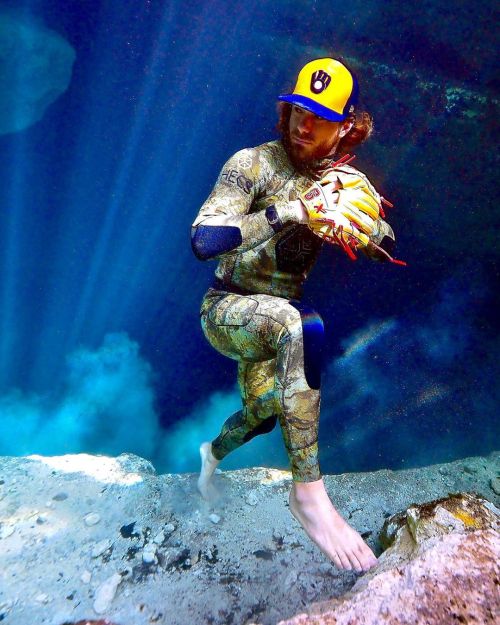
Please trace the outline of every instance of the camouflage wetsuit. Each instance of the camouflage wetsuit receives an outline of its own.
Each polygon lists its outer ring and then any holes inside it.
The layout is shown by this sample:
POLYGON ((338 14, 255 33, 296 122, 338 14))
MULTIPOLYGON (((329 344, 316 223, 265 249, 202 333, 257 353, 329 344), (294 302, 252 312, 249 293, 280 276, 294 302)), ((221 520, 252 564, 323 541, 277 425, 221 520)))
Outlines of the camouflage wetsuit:
MULTIPOLYGON (((226 162, 210 196, 203 205, 193 225, 192 234, 193 250, 199 259, 219 258, 215 281, 204 297, 201 308, 201 323, 205 336, 216 350, 238 361, 238 381, 244 407, 225 422, 219 435, 212 443, 212 452, 218 460, 257 435, 271 431, 279 420, 291 465, 293 479, 297 481, 314 481, 321 477, 318 461, 318 426, 319 422, 321 351, 323 339, 323 322, 314 310, 300 302, 303 284, 318 256, 323 242, 306 225, 279 219, 278 212, 311 184, 312 179, 297 173, 290 163, 281 142, 273 141, 254 148, 239 151, 226 162)), ((325 159, 315 164, 315 177, 319 178, 333 161, 325 159)), ((381 229, 372 238, 377 244, 391 228, 380 219, 381 229)), ((357 172, 351 166, 342 166, 343 171, 357 172)))

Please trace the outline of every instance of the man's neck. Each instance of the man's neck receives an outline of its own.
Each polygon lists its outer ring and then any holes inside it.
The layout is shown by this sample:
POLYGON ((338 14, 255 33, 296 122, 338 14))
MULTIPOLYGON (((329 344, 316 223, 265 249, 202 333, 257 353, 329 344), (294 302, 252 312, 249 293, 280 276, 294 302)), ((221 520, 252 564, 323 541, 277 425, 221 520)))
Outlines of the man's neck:
POLYGON ((285 142, 282 138, 281 142, 287 155, 288 159, 295 170, 303 175, 317 179, 321 178, 324 172, 329 169, 338 157, 334 151, 324 157, 317 159, 305 160, 307 159, 297 159, 289 142, 285 142))

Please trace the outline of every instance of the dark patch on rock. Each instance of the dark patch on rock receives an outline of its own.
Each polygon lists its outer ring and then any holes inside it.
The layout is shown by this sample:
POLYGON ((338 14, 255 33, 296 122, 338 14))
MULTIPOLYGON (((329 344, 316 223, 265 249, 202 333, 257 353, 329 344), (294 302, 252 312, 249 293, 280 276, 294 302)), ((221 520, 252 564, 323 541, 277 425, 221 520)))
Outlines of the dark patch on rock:
POLYGON ((51 498, 55 501, 63 501, 67 499, 68 497, 69 496, 65 493, 59 493, 54 496, 51 498))
POLYGON ((120 528, 120 533, 123 538, 131 538, 135 537, 140 538, 140 534, 134 531, 135 523, 137 522, 133 522, 128 525, 125 525, 120 528))
POLYGON ((140 549, 139 547, 133 546, 128 549, 126 555, 123 557, 130 561, 134 559, 137 553, 140 549))
POLYGON ((101 559, 103 563, 107 563, 109 562, 114 548, 112 544, 102 555, 102 557, 101 559))
POLYGON ((149 540, 151 536, 151 528, 149 527, 145 527, 144 529, 143 527, 142 533, 144 540, 142 547, 143 546, 145 546, 148 541, 149 543, 149 540))
POLYGON ((225 611, 227 610, 219 610, 218 613, 219 618, 225 620, 219 620, 219 622, 223 625, 231 625, 234 621, 234 612, 230 611, 230 612, 225 611))
POLYGON ((178 570, 187 570, 191 568, 190 555, 190 550, 186 547, 178 556, 178 557, 171 561, 167 566, 167 570, 175 569, 178 570))
POLYGON ((243 577, 241 573, 229 573, 225 575, 222 575, 219 579, 219 583, 228 585, 231 584, 241 582, 243 577))
POLYGON ((208 563, 213 565, 217 563, 219 560, 217 556, 218 554, 218 550, 216 546, 214 545, 210 551, 212 555, 209 558, 205 553, 205 559, 208 563))
POLYGON ((141 563, 133 567, 132 571, 131 582, 135 583, 144 581, 147 577, 155 573, 157 568, 155 563, 147 564, 141 561, 141 563))
POLYGON ((258 550, 252 553, 258 558, 264 559, 267 560, 272 560, 274 556, 274 552, 273 552, 269 550, 258 550))
POLYGON ((264 601, 260 600, 258 603, 252 606, 249 612, 247 612, 247 619, 248 619, 260 616, 259 615, 264 613, 266 609, 266 605, 264 601))

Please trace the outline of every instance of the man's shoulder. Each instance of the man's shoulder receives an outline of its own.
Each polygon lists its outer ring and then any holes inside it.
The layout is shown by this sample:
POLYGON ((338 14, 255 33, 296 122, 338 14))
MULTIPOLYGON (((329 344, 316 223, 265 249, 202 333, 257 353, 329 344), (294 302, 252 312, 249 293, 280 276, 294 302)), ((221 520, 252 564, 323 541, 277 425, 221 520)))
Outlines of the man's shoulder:
POLYGON ((261 163, 271 174, 276 174, 279 172, 287 176, 294 171, 293 169, 287 155, 282 143, 280 140, 273 140, 260 145, 255 148, 258 152, 261 163))
POLYGON ((255 149, 258 150, 262 157, 270 161, 276 161, 288 163, 289 162, 287 157, 286 152, 281 141, 279 140, 273 140, 264 143, 256 147, 255 149))
POLYGON ((280 140, 272 140, 253 147, 246 147, 239 150, 232 155, 232 159, 236 158, 245 162, 245 156, 253 160, 262 158, 266 160, 287 157, 280 140))
POLYGON ((234 153, 228 162, 232 167, 236 167, 241 171, 250 174, 254 177, 260 178, 264 181, 279 172, 286 174, 290 174, 291 166, 281 141, 277 140, 272 140, 253 147, 244 148, 234 153))

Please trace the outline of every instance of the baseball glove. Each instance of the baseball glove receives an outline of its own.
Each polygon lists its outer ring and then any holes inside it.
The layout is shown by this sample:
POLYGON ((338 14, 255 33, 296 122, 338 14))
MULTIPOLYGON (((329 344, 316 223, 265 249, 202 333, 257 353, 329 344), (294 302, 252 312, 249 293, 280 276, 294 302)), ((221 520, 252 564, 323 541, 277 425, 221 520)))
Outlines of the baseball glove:
POLYGON ((365 247, 370 243, 370 236, 376 228, 376 222, 382 213, 380 196, 367 179, 354 170, 352 172, 338 169, 329 171, 320 181, 314 183, 299 196, 306 208, 309 220, 309 226, 317 236, 331 243, 340 245, 351 258, 355 258, 354 249, 365 247))

